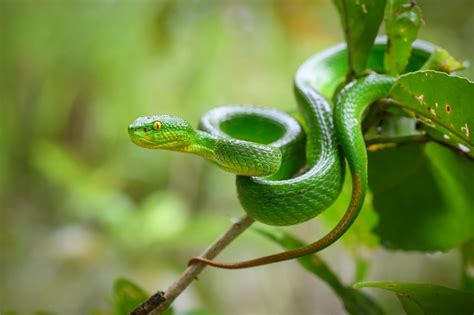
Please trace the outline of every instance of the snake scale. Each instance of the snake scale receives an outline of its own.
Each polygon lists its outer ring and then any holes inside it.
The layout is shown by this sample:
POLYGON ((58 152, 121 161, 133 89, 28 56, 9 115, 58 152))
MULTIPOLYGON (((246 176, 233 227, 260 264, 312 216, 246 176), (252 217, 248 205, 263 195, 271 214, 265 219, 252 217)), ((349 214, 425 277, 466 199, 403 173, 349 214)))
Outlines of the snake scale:
MULTIPOLYGON (((167 115, 140 117, 128 127, 130 137, 135 144, 146 148, 172 150, 197 154, 211 161, 225 170, 237 175, 236 182, 239 201, 250 217, 265 224, 282 226, 300 223, 315 217, 331 205, 340 194, 344 179, 345 160, 349 167, 352 180, 352 197, 345 213, 336 226, 327 234, 315 242, 300 248, 256 259, 234 263, 221 263, 198 257, 191 259, 190 263, 201 262, 220 268, 235 269, 252 267, 292 259, 319 251, 334 243, 354 222, 362 206, 367 188, 367 154, 361 124, 368 107, 376 101, 386 97, 396 78, 383 75, 383 57, 386 47, 385 39, 377 39, 369 57, 368 67, 372 72, 347 84, 337 95, 334 106, 328 101, 345 79, 348 68, 346 46, 341 44, 313 56, 301 65, 296 73, 294 81, 294 90, 304 129, 292 115, 273 109, 250 106, 224 106, 215 108, 203 115, 197 131, 181 117, 167 115)), ((427 61, 433 50, 432 46, 426 42, 415 41, 408 70, 419 69, 427 61)))

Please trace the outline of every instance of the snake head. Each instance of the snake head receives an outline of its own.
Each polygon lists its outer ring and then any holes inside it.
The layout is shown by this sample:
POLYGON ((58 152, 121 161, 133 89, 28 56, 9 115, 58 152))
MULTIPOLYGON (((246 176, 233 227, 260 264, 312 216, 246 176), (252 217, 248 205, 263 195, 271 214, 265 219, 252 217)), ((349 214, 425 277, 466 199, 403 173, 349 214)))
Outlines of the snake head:
POLYGON ((141 117, 135 120, 128 128, 128 132, 132 141, 138 145, 146 148, 157 149, 181 150, 191 144, 195 135, 195 131, 189 123, 183 119, 175 116, 162 115, 160 116, 153 116, 141 117))

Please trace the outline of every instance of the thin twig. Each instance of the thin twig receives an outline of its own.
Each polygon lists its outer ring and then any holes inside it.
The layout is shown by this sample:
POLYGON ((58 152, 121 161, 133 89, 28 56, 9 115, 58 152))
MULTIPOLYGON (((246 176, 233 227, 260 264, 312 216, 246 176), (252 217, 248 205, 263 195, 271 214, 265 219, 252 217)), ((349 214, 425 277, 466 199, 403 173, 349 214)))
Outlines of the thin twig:
MULTIPOLYGON (((200 273, 207 265, 200 263, 195 263, 188 267, 183 273, 167 290, 164 295, 164 299, 158 299, 152 300, 153 296, 137 308, 134 312, 135 312, 141 308, 151 310, 144 313, 134 313, 137 314, 147 314, 158 315, 165 311, 169 306, 186 288, 200 273), (146 308, 142 307, 146 304, 146 308)), ((236 222, 223 234, 208 247, 200 256, 205 258, 212 259, 216 257, 221 251, 235 239, 255 221, 246 214, 236 222)))
POLYGON ((148 314, 159 305, 165 301, 164 292, 160 291, 158 291, 154 294, 146 301, 131 312, 130 315, 141 315, 148 314))

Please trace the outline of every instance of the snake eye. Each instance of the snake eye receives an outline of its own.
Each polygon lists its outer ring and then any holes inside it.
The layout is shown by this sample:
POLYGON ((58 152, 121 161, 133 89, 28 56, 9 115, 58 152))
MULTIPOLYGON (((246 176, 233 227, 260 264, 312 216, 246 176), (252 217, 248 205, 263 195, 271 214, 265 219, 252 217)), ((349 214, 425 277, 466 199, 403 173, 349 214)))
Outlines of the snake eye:
POLYGON ((155 130, 155 131, 160 129, 161 127, 161 123, 159 121, 155 121, 153 124, 153 130, 155 130))

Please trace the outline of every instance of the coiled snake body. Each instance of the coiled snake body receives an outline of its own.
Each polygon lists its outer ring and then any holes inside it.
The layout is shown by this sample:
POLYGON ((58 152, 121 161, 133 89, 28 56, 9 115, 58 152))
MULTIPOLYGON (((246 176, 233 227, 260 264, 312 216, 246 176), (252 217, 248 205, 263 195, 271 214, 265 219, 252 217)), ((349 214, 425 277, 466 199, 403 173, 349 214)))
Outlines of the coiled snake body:
MULTIPOLYGON (((344 178, 344 159, 348 164, 351 173, 353 189, 351 200, 346 212, 337 225, 323 238, 302 248, 239 263, 220 263, 197 257, 190 262, 200 261, 216 267, 231 269, 246 268, 295 258, 321 250, 336 241, 353 223, 362 206, 367 188, 367 155, 361 124, 368 105, 386 96, 395 79, 382 74, 370 74, 348 84, 339 93, 333 109, 327 100, 344 81, 348 66, 345 45, 340 45, 309 58, 298 70, 295 77, 294 88, 299 110, 304 121, 306 133, 294 117, 277 110, 247 106, 224 106, 213 109, 202 117, 198 130, 194 130, 189 123, 178 117, 164 115, 139 118, 129 126, 129 133, 133 142, 147 148, 173 150, 197 154, 206 158, 228 171, 237 174, 237 187, 239 199, 244 209, 253 219, 271 225, 291 225, 306 221, 316 216, 331 205, 339 195, 344 178), (303 174, 297 173, 305 164, 307 169, 303 174)), ((430 57, 432 46, 419 41, 414 43, 411 60, 408 68, 419 68, 430 57)), ((383 56, 386 46, 383 40, 378 40, 373 47, 369 60, 369 68, 377 72, 383 72, 383 56)))

